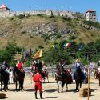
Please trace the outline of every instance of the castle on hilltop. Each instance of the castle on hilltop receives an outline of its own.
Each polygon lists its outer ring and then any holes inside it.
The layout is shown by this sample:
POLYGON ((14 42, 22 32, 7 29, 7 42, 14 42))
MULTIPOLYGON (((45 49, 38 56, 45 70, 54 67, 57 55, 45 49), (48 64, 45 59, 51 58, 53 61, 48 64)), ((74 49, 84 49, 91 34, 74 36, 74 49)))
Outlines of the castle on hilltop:
MULTIPOLYGON (((65 17, 74 19, 75 18, 79 18, 76 16, 74 16, 80 14, 80 15, 82 14, 78 12, 66 11, 51 10, 40 10, 26 11, 12 11, 4 4, 3 3, 0 7, 0 17, 11 17, 22 14, 23 15, 27 16, 28 15, 36 15, 41 14, 51 16, 64 16, 65 17)), ((83 14, 83 18, 86 18, 87 21, 95 21, 96 22, 97 21, 96 10, 93 15, 93 11, 92 13, 87 11, 86 14, 83 14), (96 18, 95 20, 92 20, 93 17, 93 19, 96 18), (91 18, 90 16, 91 14, 91 18), (95 14, 95 18, 94 16, 95 14)))

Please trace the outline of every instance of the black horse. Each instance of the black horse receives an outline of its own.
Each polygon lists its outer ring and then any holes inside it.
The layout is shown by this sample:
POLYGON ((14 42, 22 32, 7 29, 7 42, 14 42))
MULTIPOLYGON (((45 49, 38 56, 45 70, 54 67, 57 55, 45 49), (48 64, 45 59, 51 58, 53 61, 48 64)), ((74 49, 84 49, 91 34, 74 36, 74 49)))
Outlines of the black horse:
POLYGON ((49 84, 48 72, 43 70, 41 74, 42 76, 43 81, 44 79, 44 84, 45 82, 46 78, 49 84))
POLYGON ((74 78, 76 83, 76 91, 79 91, 79 85, 81 89, 82 86, 82 83, 85 78, 85 77, 81 69, 79 67, 74 74, 74 78))
POLYGON ((9 77, 9 73, 2 69, 2 67, 0 67, 0 75, 1 87, 1 92, 2 90, 6 91, 8 88, 9 77), (2 89, 3 84, 4 86, 2 89))
POLYGON ((16 92, 18 89, 17 88, 19 82, 19 90, 23 90, 24 79, 25 77, 25 72, 22 71, 18 69, 19 68, 15 66, 14 69, 14 81, 16 85, 16 92))

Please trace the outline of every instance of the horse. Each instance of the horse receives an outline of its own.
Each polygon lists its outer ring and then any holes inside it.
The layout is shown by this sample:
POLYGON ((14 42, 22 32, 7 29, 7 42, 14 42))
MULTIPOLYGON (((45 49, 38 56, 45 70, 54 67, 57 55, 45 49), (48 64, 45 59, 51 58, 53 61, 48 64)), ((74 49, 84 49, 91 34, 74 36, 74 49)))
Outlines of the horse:
POLYGON ((76 89, 75 89, 78 93, 79 89, 79 85, 81 89, 82 86, 82 83, 85 78, 85 77, 81 69, 79 68, 75 71, 74 76, 74 77, 76 84, 76 89))
POLYGON ((95 68, 94 71, 94 78, 97 79, 98 77, 98 69, 95 68))
POLYGON ((18 69, 19 68, 15 66, 14 69, 14 73, 13 71, 14 75, 14 82, 16 86, 16 90, 15 88, 16 92, 18 90, 17 87, 19 82, 19 90, 23 90, 23 85, 25 76, 25 72, 18 69))
POLYGON ((100 73, 97 69, 96 74, 96 78, 97 78, 99 82, 99 87, 100 85, 100 73))
POLYGON ((5 92, 8 88, 9 77, 9 73, 2 69, 2 66, 0 69, 0 75, 1 87, 1 91, 4 90, 5 92), (3 89, 2 89, 2 85, 4 85, 3 89))
POLYGON ((42 74, 41 72, 42 76, 43 79, 45 84, 45 82, 46 78, 49 84, 48 72, 47 70, 42 70, 42 74))
MULTIPOLYGON (((63 70, 61 74, 55 73, 55 80, 57 81, 58 85, 58 94, 59 92, 59 86, 60 84, 62 88, 62 92, 63 92, 63 88, 66 83, 66 91, 68 90, 68 86, 67 86, 69 83, 70 85, 72 81, 72 77, 70 73, 66 73, 66 70, 63 70)), ((67 71, 68 71, 68 70, 67 69, 67 71)))

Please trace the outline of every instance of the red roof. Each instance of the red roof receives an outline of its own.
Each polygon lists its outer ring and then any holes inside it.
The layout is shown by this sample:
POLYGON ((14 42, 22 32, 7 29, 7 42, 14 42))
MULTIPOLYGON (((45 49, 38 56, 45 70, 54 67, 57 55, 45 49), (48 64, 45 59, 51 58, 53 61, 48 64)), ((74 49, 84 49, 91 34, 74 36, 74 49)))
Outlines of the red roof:
POLYGON ((86 11, 86 13, 89 12, 96 12, 93 10, 90 10, 86 11))
POLYGON ((0 7, 2 10, 2 8, 6 8, 8 7, 4 4, 3 3, 0 7))

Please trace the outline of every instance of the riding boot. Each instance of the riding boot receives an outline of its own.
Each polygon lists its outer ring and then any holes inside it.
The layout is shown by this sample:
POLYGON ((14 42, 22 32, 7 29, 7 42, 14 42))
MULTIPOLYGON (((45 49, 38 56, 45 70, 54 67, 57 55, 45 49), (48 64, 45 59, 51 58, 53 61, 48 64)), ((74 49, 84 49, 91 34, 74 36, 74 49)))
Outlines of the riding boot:
POLYGON ((42 100, 42 92, 40 92, 40 97, 42 100))
POLYGON ((37 92, 35 92, 35 99, 39 99, 37 97, 37 92))

